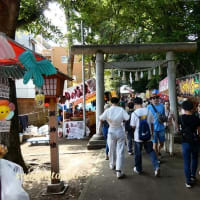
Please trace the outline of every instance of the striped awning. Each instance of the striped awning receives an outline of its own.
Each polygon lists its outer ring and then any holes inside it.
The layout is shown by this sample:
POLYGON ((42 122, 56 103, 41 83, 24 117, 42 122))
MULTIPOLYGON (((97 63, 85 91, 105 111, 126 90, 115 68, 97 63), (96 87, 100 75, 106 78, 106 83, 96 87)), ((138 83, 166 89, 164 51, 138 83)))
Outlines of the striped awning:
POLYGON ((5 65, 1 66, 0 64, 0 77, 9 78, 15 79, 19 79, 23 78, 24 75, 26 71, 25 68, 23 68, 18 65, 5 65))

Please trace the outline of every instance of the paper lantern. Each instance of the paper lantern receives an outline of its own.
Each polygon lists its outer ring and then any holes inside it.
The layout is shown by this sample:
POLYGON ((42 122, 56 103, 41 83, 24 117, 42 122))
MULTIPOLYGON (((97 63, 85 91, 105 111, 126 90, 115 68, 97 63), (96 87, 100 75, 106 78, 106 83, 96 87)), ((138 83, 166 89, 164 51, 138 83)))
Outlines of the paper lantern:
POLYGON ((130 71, 129 75, 130 83, 132 84, 133 83, 132 74, 130 71))

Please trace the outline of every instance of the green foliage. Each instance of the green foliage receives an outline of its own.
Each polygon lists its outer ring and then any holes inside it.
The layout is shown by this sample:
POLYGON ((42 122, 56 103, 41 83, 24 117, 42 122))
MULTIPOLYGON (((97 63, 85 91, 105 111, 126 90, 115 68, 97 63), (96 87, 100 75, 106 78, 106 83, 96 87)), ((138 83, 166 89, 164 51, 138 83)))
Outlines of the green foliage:
POLYGON ((63 36, 60 30, 56 26, 52 25, 50 21, 44 16, 44 10, 48 8, 48 4, 54 0, 21 0, 19 16, 17 24, 17 28, 23 30, 27 30, 27 31, 36 35, 40 34, 45 38, 57 40, 62 38, 63 36))

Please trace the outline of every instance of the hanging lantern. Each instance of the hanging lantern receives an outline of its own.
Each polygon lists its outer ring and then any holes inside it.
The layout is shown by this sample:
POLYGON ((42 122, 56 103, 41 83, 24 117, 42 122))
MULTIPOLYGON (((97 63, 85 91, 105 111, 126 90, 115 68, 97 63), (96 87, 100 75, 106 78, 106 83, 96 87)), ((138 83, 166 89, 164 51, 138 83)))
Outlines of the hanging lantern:
POLYGON ((138 72, 136 70, 135 77, 135 81, 139 81, 139 79, 138 72))
POLYGON ((111 71, 111 75, 110 79, 113 80, 114 74, 113 67, 111 71))
POLYGON ((132 75, 131 71, 129 75, 130 82, 132 85, 133 82, 132 75))
POLYGON ((142 70, 140 73, 140 78, 142 79, 144 75, 142 70))
POLYGON ((123 72, 122 81, 126 81, 126 78, 124 70, 123 72))
POLYGON ((162 69, 160 65, 159 68, 159 75, 162 75, 162 69))
POLYGON ((153 70, 153 74, 155 77, 156 73, 156 68, 154 68, 153 70))
POLYGON ((148 70, 148 80, 151 80, 152 77, 151 70, 148 70))
POLYGON ((120 77, 120 70, 118 70, 118 77, 120 77))

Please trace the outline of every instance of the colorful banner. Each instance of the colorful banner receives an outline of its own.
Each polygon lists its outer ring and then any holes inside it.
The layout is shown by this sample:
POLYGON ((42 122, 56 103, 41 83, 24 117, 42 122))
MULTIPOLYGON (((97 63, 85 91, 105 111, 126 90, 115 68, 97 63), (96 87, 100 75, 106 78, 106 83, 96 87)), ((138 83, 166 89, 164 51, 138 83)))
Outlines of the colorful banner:
POLYGON ((159 92, 167 91, 168 89, 168 77, 166 77, 166 78, 160 81, 159 84, 159 92))
MULTIPOLYGON (((66 99, 71 103, 76 101, 82 97, 83 95, 83 86, 84 85, 80 84, 79 85, 71 87, 72 88, 67 88, 64 92, 66 99)), ((85 92, 86 96, 94 92, 96 92, 96 81, 93 77, 92 79, 88 79, 90 80, 85 81, 85 92)))
POLYGON ((178 85, 177 83, 178 91, 178 95, 189 96, 200 96, 200 87, 199 74, 195 74, 188 77, 183 77, 179 79, 178 80, 178 85))

